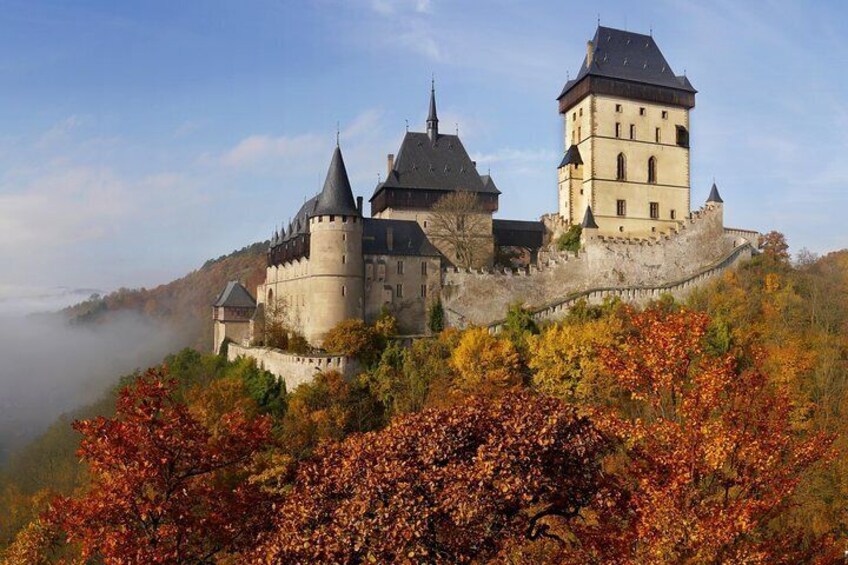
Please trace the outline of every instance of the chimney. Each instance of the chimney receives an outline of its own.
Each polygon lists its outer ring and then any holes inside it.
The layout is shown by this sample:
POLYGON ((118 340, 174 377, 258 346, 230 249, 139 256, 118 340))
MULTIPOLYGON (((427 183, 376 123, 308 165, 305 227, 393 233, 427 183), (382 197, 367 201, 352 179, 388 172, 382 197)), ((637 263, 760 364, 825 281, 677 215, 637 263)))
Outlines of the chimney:
POLYGON ((356 199, 357 210, 360 216, 362 216, 363 210, 363 197, 359 195, 356 199))
POLYGON ((593 60, 593 56, 594 48, 591 40, 587 42, 587 54, 586 61, 587 69, 591 67, 593 60))
POLYGON ((387 157, 387 178, 393 169, 394 163, 394 154, 388 154, 387 157))
POLYGON ((386 233, 386 237, 387 247, 389 251, 393 251, 393 230, 391 227, 387 227, 386 233))

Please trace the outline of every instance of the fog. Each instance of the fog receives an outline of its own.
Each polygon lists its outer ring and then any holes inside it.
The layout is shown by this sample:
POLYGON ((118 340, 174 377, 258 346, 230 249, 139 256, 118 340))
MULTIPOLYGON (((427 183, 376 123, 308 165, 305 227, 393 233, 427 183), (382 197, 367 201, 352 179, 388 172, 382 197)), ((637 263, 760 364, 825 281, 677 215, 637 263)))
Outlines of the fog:
POLYGON ((59 415, 96 399, 123 375, 157 363, 168 353, 178 350, 183 344, 177 333, 158 323, 131 313, 124 313, 103 324, 94 327, 70 326, 60 316, 0 316, 0 463, 7 456, 9 450, 20 446, 43 430, 59 415))

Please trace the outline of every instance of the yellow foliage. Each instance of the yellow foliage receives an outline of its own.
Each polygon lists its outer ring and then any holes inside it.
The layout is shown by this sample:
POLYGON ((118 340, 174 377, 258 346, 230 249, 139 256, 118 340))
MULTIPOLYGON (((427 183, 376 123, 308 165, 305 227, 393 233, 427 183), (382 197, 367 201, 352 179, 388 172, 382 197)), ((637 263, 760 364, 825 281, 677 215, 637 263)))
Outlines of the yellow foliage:
POLYGON ((521 383, 521 366, 519 354, 512 342, 492 335, 484 328, 472 328, 465 331, 451 357, 451 364, 458 374, 454 384, 460 389, 467 392, 488 391, 492 389, 503 389, 515 386, 521 383))

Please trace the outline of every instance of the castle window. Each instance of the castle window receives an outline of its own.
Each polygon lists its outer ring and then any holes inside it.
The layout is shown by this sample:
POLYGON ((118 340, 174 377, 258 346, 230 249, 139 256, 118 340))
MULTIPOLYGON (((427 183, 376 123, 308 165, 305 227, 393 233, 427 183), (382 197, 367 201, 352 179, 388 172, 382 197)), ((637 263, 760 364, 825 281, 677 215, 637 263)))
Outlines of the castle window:
POLYGON ((329 220, 330 222, 334 222, 335 221, 335 217, 334 215, 330 215, 329 220))
POLYGON ((398 298, 402 298, 403 296, 403 285, 401 284, 397 284, 396 287, 396 295, 398 298))
POLYGON ((620 138, 621 132, 621 124, 617 122, 616 121, 615 128, 615 136, 616 138, 620 138))
POLYGON ((630 139, 635 139, 635 125, 633 124, 631 124, 629 129, 630 139))
POLYGON ((672 209, 670 211, 670 219, 675 220, 676 218, 676 210, 672 209))
POLYGON ((582 106, 579 110, 579 114, 582 118, 583 113, 583 109, 582 106))
POLYGON ((577 117, 577 113, 575 112, 574 112, 572 117, 573 121, 576 121, 577 117))
POLYGON ((648 159, 648 183, 654 184, 657 182, 656 169, 656 158, 652 156, 648 159))
POLYGON ((620 104, 616 104, 615 109, 615 111, 619 113, 622 112, 622 105, 620 104))
POLYGON ((626 180, 626 159, 623 153, 619 153, 617 157, 617 165, 616 180, 622 181, 626 180))
POLYGON ((580 127, 578 127, 578 140, 582 140, 582 128, 580 127))
POLYGON ((368 280, 372 280, 373 278, 373 264, 371 263, 367 263, 366 266, 366 279, 368 280))
POLYGON ((655 202, 650 202, 650 218, 653 219, 659 219, 659 203, 655 202))
POLYGON ((666 111, 662 111, 662 117, 663 119, 667 119, 668 117, 668 112, 666 111))
POLYGON ((342 255, 342 264, 346 264, 346 255, 342 255))
POLYGON ((689 133, 686 127, 679 125, 676 126, 677 138, 677 145, 682 147, 689 148, 689 133))
POLYGON ((617 216, 623 217, 626 216, 626 201, 624 200, 617 200, 616 209, 617 216))
POLYGON ((318 216, 318 222, 323 222, 323 216, 318 216))
POLYGON ((347 223, 347 216, 345 215, 340 216, 342 217, 342 223, 347 223))
POLYGON ((404 274, 404 270, 403 261, 398 261, 397 264, 397 273, 398 275, 402 275, 404 274))
POLYGON ((420 288, 420 297, 422 298, 426 298, 427 294, 427 286, 424 284, 422 284, 420 288))
POLYGON ((273 290, 269 288, 267 297, 268 305, 271 306, 273 305, 273 295, 274 297, 273 290))
POLYGON ((342 285, 341 289, 341 293, 343 297, 346 296, 346 286, 344 285, 342 285))
POLYGON ((342 234, 342 237, 343 241, 346 241, 346 234, 342 234))
POLYGON ((640 107, 639 112, 641 116, 644 116, 646 114, 646 110, 645 107, 640 107))
POLYGON ((427 220, 424 220, 423 223, 423 227, 426 228, 427 228, 428 224, 427 220))
POLYGON ((422 276, 426 276, 427 274, 427 264, 426 262, 422 262, 421 265, 421 274, 422 276))
POLYGON ((661 141, 661 129, 659 128, 655 128, 655 141, 658 143, 662 142, 661 141))

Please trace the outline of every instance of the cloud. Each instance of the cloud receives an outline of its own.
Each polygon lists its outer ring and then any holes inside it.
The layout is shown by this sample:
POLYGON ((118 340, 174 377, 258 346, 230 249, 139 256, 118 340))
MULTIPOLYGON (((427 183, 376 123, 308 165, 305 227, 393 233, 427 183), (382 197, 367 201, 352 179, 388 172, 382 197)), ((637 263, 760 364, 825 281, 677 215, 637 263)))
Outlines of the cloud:
POLYGON ((68 140, 72 132, 85 123, 83 118, 77 115, 73 115, 66 118, 53 126, 48 130, 42 134, 36 145, 38 147, 44 149, 54 144, 68 140))
POLYGON ((281 161, 285 163, 296 163, 315 156, 326 141, 316 134, 308 134, 293 136, 281 136, 277 137, 261 134, 254 134, 243 139, 223 156, 222 161, 226 166, 241 168, 254 166, 261 162, 270 160, 281 161))

